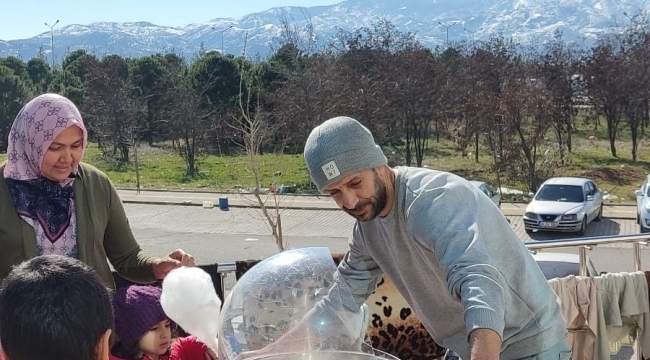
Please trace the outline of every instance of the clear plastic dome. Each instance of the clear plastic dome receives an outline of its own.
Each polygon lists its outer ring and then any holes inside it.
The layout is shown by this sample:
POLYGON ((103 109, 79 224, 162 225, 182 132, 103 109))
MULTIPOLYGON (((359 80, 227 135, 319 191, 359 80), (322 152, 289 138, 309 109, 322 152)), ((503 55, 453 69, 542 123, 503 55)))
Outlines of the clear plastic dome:
POLYGON ((367 325, 367 310, 365 306, 358 307, 346 285, 335 278, 336 267, 328 247, 312 247, 285 251, 265 259, 246 272, 237 282, 225 300, 221 313, 219 348, 221 360, 234 360, 240 355, 249 359, 267 359, 271 360, 290 359, 340 359, 359 360, 396 358, 372 348, 363 342, 367 325))

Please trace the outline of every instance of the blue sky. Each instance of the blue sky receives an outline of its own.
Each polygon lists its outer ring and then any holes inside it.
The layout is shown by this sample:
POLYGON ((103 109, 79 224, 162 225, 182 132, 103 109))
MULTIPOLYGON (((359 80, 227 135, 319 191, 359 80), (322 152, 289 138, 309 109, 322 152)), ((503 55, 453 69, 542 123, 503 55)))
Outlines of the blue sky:
POLYGON ((339 3, 344 0, 84 0, 0 0, 0 40, 11 40, 29 38, 49 30, 44 23, 52 24, 59 20, 59 24, 54 28, 72 24, 88 24, 95 21, 124 22, 147 21, 158 25, 177 26, 208 21, 215 18, 228 17, 238 17, 249 13, 263 11, 273 7, 282 6, 302 6, 306 7, 339 3))

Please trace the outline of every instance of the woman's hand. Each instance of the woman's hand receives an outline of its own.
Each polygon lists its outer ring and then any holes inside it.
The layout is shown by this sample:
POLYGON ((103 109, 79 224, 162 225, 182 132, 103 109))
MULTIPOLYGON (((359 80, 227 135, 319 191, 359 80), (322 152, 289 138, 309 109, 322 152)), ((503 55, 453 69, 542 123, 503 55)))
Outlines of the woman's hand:
POLYGON ((172 270, 184 266, 192 267, 195 266, 195 262, 193 256, 178 248, 168 255, 166 257, 154 260, 153 267, 154 276, 159 280, 161 280, 172 270))

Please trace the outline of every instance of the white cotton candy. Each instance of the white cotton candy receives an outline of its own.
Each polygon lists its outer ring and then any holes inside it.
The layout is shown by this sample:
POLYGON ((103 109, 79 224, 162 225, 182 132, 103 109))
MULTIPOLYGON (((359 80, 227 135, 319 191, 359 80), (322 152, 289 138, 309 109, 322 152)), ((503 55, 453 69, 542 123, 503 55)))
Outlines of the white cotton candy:
POLYGON ((181 267, 170 272, 163 281, 162 286, 161 305, 167 316, 187 332, 195 336, 209 347, 217 354, 217 340, 220 321, 221 302, 217 295, 210 274, 197 267, 181 267))

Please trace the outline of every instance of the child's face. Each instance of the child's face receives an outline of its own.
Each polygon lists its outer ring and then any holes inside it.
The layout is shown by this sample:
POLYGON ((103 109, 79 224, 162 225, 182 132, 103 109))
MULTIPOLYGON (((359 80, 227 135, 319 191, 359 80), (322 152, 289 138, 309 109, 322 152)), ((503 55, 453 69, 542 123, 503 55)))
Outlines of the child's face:
POLYGON ((171 342, 171 321, 167 319, 158 323, 148 330, 139 341, 139 348, 144 354, 152 358, 156 359, 161 355, 165 354, 171 342))

